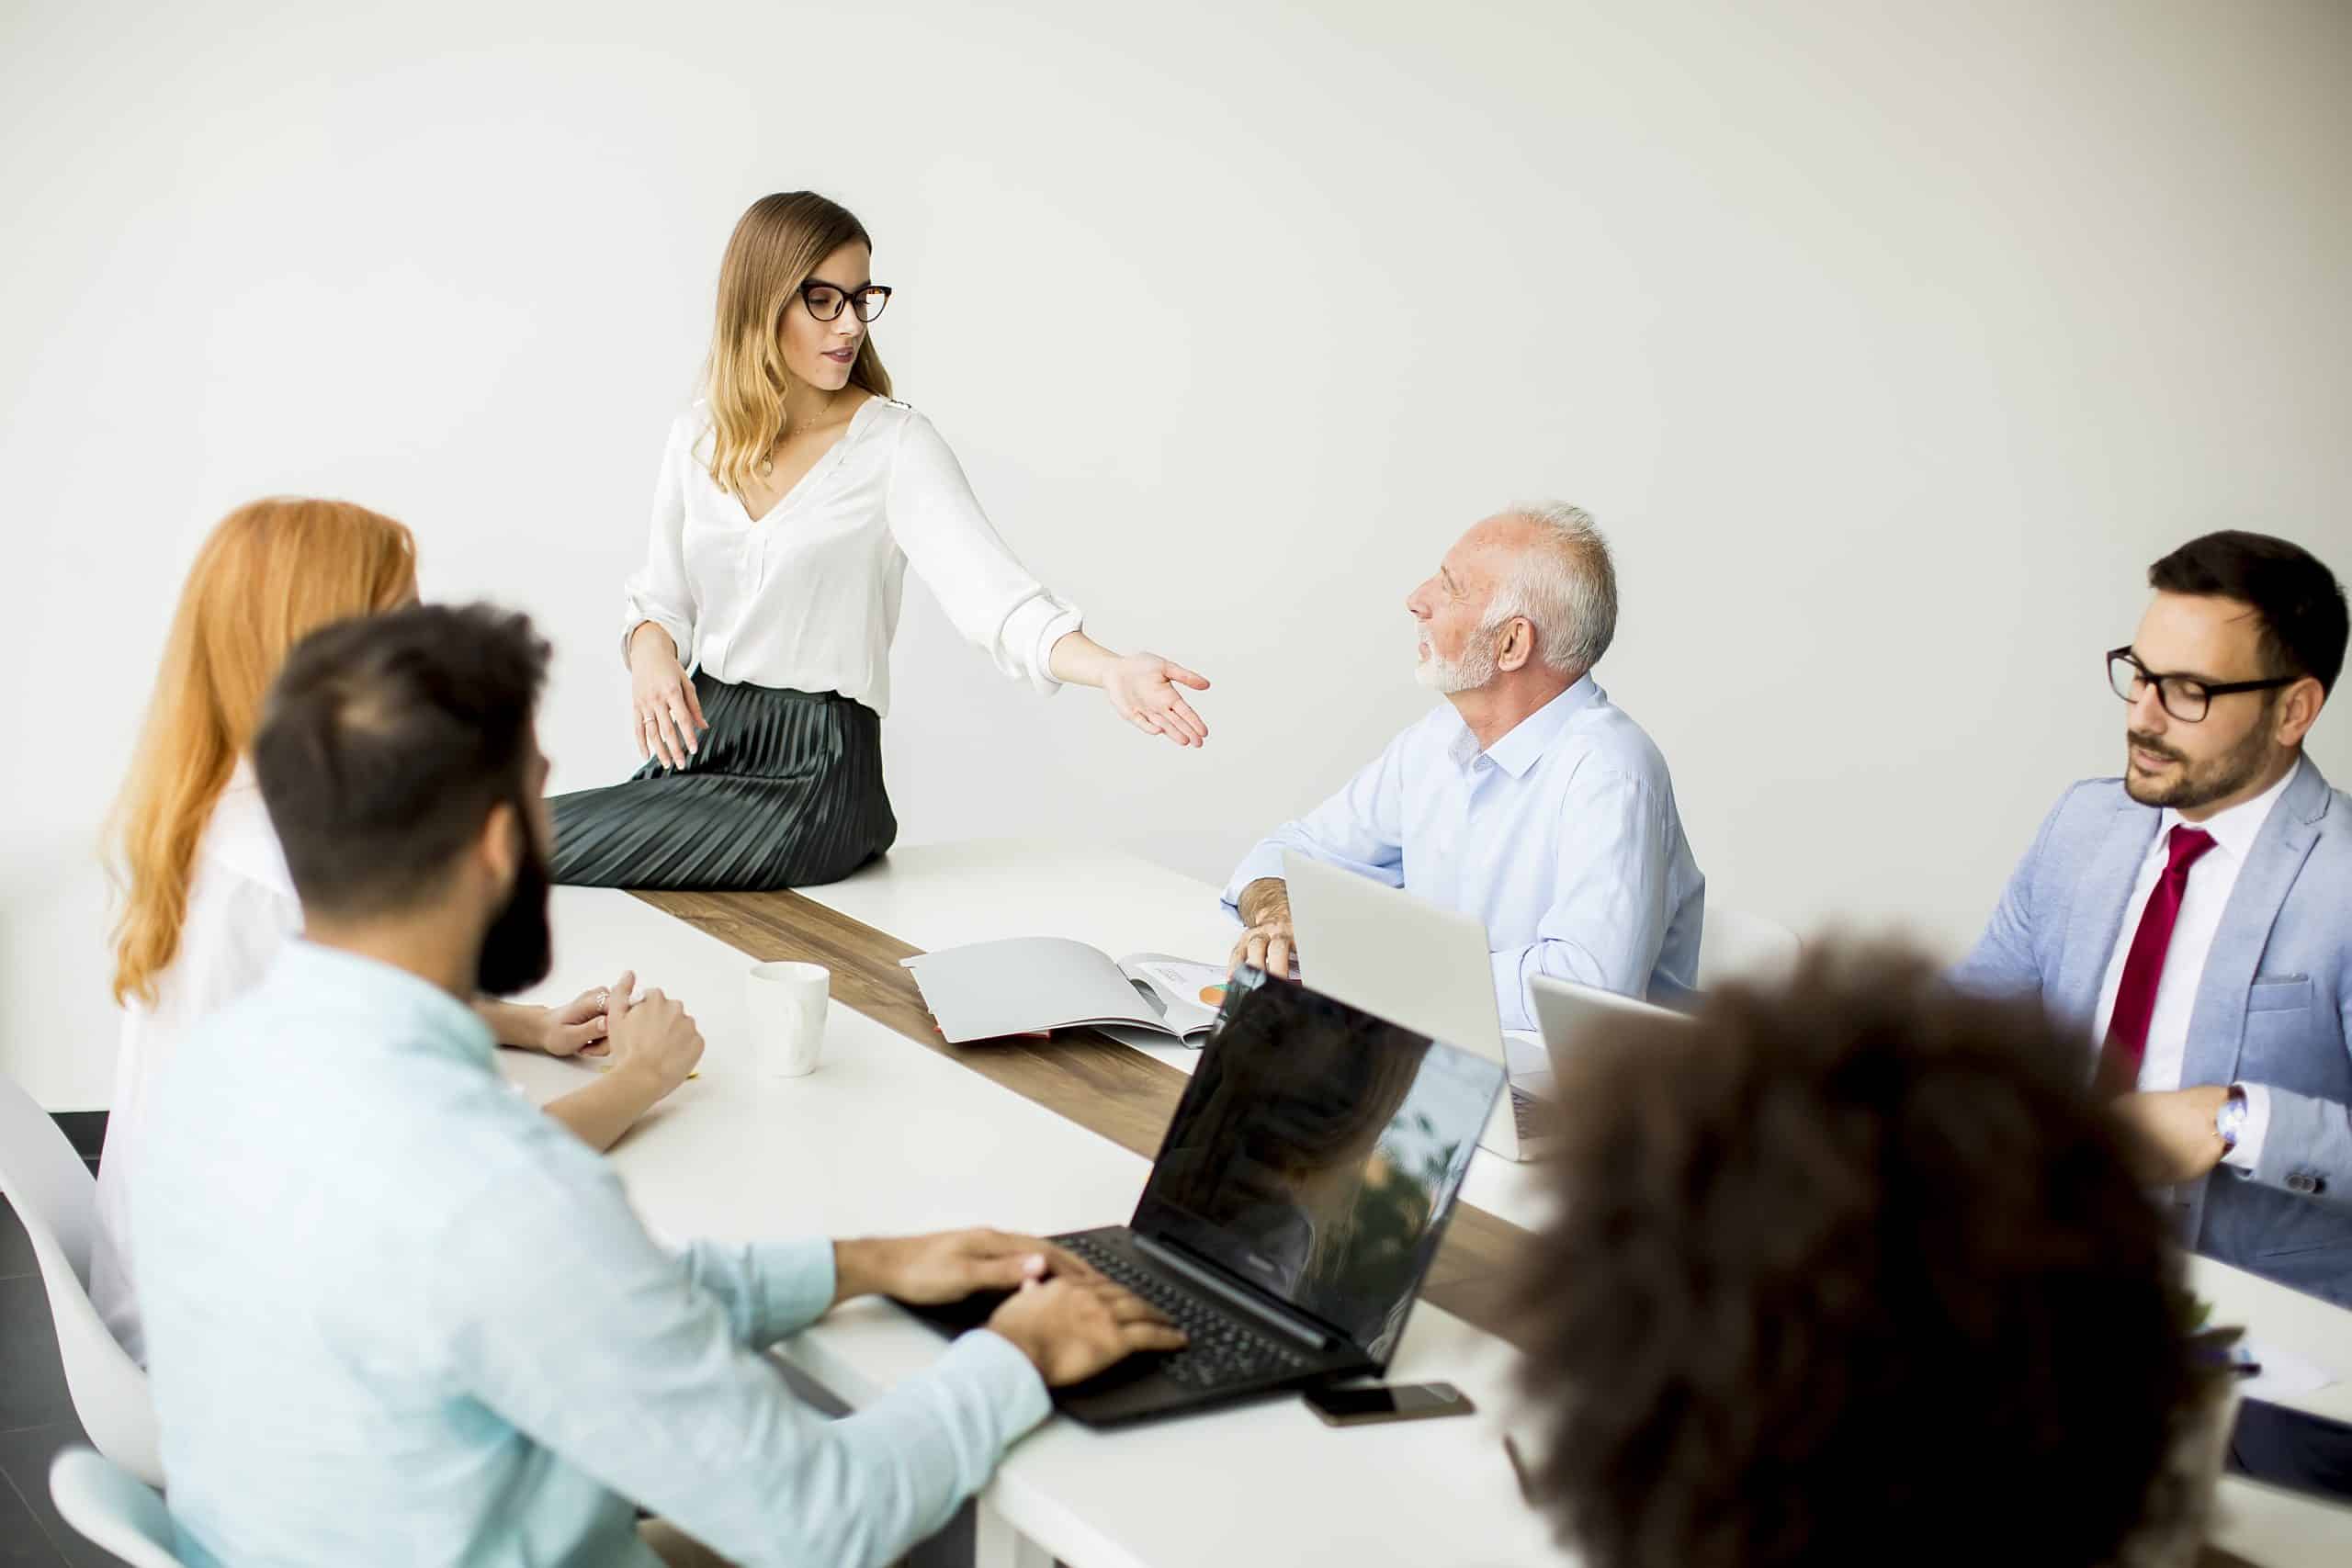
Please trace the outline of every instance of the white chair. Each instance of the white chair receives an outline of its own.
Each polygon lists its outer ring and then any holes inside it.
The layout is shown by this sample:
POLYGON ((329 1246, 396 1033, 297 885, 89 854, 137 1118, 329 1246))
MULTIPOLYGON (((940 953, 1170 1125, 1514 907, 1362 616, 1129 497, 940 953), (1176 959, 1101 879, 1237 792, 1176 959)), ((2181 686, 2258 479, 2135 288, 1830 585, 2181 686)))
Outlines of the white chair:
POLYGON ((175 1552, 173 1526, 161 1495, 91 1449, 74 1445, 61 1450, 52 1462, 50 1477, 51 1493, 61 1516, 82 1536, 135 1568, 186 1568, 175 1552))
POLYGON ((70 1393, 82 1427, 100 1453, 151 1486, 163 1485, 152 1403, 145 1373, 121 1348, 96 1310, 87 1293, 92 1243, 96 1226, 96 1183, 85 1165, 53 1120, 11 1078, 0 1073, 0 1190, 31 1238, 46 1289, 70 1393))
POLYGON ((1703 991, 1732 980, 1776 983, 1792 976, 1802 953, 1802 943, 1793 931, 1771 919, 1733 908, 1718 908, 1711 903, 1704 911, 1698 977, 1698 987, 1703 991))

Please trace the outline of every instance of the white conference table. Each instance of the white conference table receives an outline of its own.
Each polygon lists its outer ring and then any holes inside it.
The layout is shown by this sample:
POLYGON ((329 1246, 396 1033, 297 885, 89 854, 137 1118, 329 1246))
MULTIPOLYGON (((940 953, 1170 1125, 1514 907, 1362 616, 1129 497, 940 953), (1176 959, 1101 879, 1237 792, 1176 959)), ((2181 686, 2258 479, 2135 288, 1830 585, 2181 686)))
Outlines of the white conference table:
MULTIPOLYGON (((556 966, 538 1000, 611 982, 624 967, 686 1001, 707 1040, 702 1072, 616 1145, 612 1157, 649 1229, 670 1240, 900 1234, 981 1224, 1045 1234, 1125 1221, 1141 1190, 1149 1161, 837 1002, 830 1009, 823 1066, 802 1080, 769 1080, 755 1072, 743 1020, 744 953, 628 894, 566 888, 555 892, 556 966)), ((1481 1568, 1569 1562, 1520 1496, 1499 1440, 1512 1410, 1517 1352, 1498 1338, 1425 1303, 1417 1307, 1389 1372, 1394 1380, 1453 1382, 1480 1407, 1473 1417, 1334 1431, 1293 1397, 1102 1435, 1057 1418, 1014 1448, 980 1499, 979 1559, 985 1568, 1029 1568, 1055 1558, 1079 1568, 1229 1568, 1233 1562, 1481 1568)), ((1116 954, 1146 949, 1221 960, 1233 936, 1212 887, 1115 851, 1008 840, 910 848, 808 897, 924 950, 1012 934, 1072 936, 1116 954)), ((2281 1402, 2352 1420, 2352 1313, 2199 1258, 2192 1280, 2219 1315, 2335 1375, 2329 1387, 2281 1402)), ((938 1357, 939 1336, 888 1303, 854 1303, 778 1347, 778 1354, 852 1407, 867 1403, 938 1357)), ((2216 1544, 2264 1566, 2352 1559, 2352 1512, 2226 1478, 2216 1544)), ((1529 1170, 1481 1153, 1465 1185, 1464 1200, 1525 1227, 1543 1222, 1543 1199, 1529 1170)), ((590 1067, 512 1051, 500 1054, 507 1074, 540 1100, 577 1086, 590 1067)), ((1151 1053, 1189 1072, 1195 1053, 1173 1045, 1151 1053)))

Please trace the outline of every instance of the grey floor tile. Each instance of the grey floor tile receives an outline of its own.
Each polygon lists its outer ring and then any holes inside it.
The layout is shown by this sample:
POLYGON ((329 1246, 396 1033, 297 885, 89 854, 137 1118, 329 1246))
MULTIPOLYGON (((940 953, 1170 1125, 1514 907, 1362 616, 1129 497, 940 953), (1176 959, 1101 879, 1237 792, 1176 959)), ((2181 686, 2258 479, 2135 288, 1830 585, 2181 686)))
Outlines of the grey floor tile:
MULTIPOLYGON (((86 1440, 79 1426, 71 1423, 0 1435, 0 1490, 14 1489, 9 1500, 24 1506, 50 1555, 27 1557, 24 1562, 43 1563, 48 1568, 62 1562, 74 1568, 120 1568, 120 1560, 86 1540, 58 1517, 48 1485, 48 1468, 58 1449, 86 1440)), ((0 1552, 0 1564, 17 1561, 0 1552)))
POLYGON ((0 1477, 0 1568, 65 1568, 66 1559, 51 1543, 27 1506, 6 1479, 0 1477))
POLYGON ((11 1208, 4 1200, 0 1200, 0 1279, 37 1272, 38 1265, 29 1238, 11 1208))
POLYGON ((40 1278, 34 1274, 0 1279, 0 1432, 70 1423, 75 1419, 58 1351, 47 1300, 40 1278))
POLYGON ((0 1568, 62 1568, 66 1560, 51 1540, 30 1507, 5 1476, 0 1476, 0 1568))

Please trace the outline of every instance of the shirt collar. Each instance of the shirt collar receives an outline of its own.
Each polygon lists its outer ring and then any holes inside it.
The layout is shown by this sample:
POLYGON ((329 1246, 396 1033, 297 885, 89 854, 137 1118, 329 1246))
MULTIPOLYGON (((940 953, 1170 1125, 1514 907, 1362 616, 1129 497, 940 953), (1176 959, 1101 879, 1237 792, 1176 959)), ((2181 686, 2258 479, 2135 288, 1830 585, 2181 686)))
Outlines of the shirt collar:
MULTIPOLYGON (((2260 795, 2224 810, 2194 826, 2211 834, 2221 847, 2242 863, 2246 858, 2272 810, 2300 770, 2300 761, 2260 795)), ((2178 812, 2168 807, 2161 813, 2157 829, 2158 843, 2166 843, 2172 828, 2184 822, 2178 812)))
MULTIPOLYGON (((1525 718, 1483 751, 1486 758, 1515 778, 1521 778, 1548 750, 1577 713, 1606 700, 1606 694, 1588 673, 1525 718)), ((1465 723, 1453 749, 1456 761, 1466 769, 1479 753, 1476 739, 1465 723)))
POLYGON ((365 1037, 392 1048, 493 1067, 495 1043, 492 1032, 471 1008, 413 973, 373 959, 299 938, 288 944, 277 964, 285 979, 316 994, 334 998, 337 1011, 356 1011, 372 1021, 365 1037))

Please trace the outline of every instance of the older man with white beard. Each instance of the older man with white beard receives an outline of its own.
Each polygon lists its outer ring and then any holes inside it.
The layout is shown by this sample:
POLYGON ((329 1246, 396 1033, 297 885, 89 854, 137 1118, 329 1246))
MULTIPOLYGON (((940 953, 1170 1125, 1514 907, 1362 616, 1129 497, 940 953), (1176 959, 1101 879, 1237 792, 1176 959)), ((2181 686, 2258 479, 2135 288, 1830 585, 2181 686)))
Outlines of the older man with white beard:
POLYGON ((1318 808, 1278 829, 1244 857, 1223 897, 1244 928, 1232 957, 1286 974, 1295 947, 1281 860, 1285 850, 1343 867, 1483 920, 1504 1028, 1535 1028, 1529 982, 1538 973, 1668 1004, 1695 990, 1705 887, 1682 830, 1667 761, 1648 737, 1590 677, 1614 635, 1618 589, 1606 543, 1586 512, 1558 502, 1517 506, 1472 526, 1405 602, 1419 631, 1419 682, 1446 697, 1318 808))

